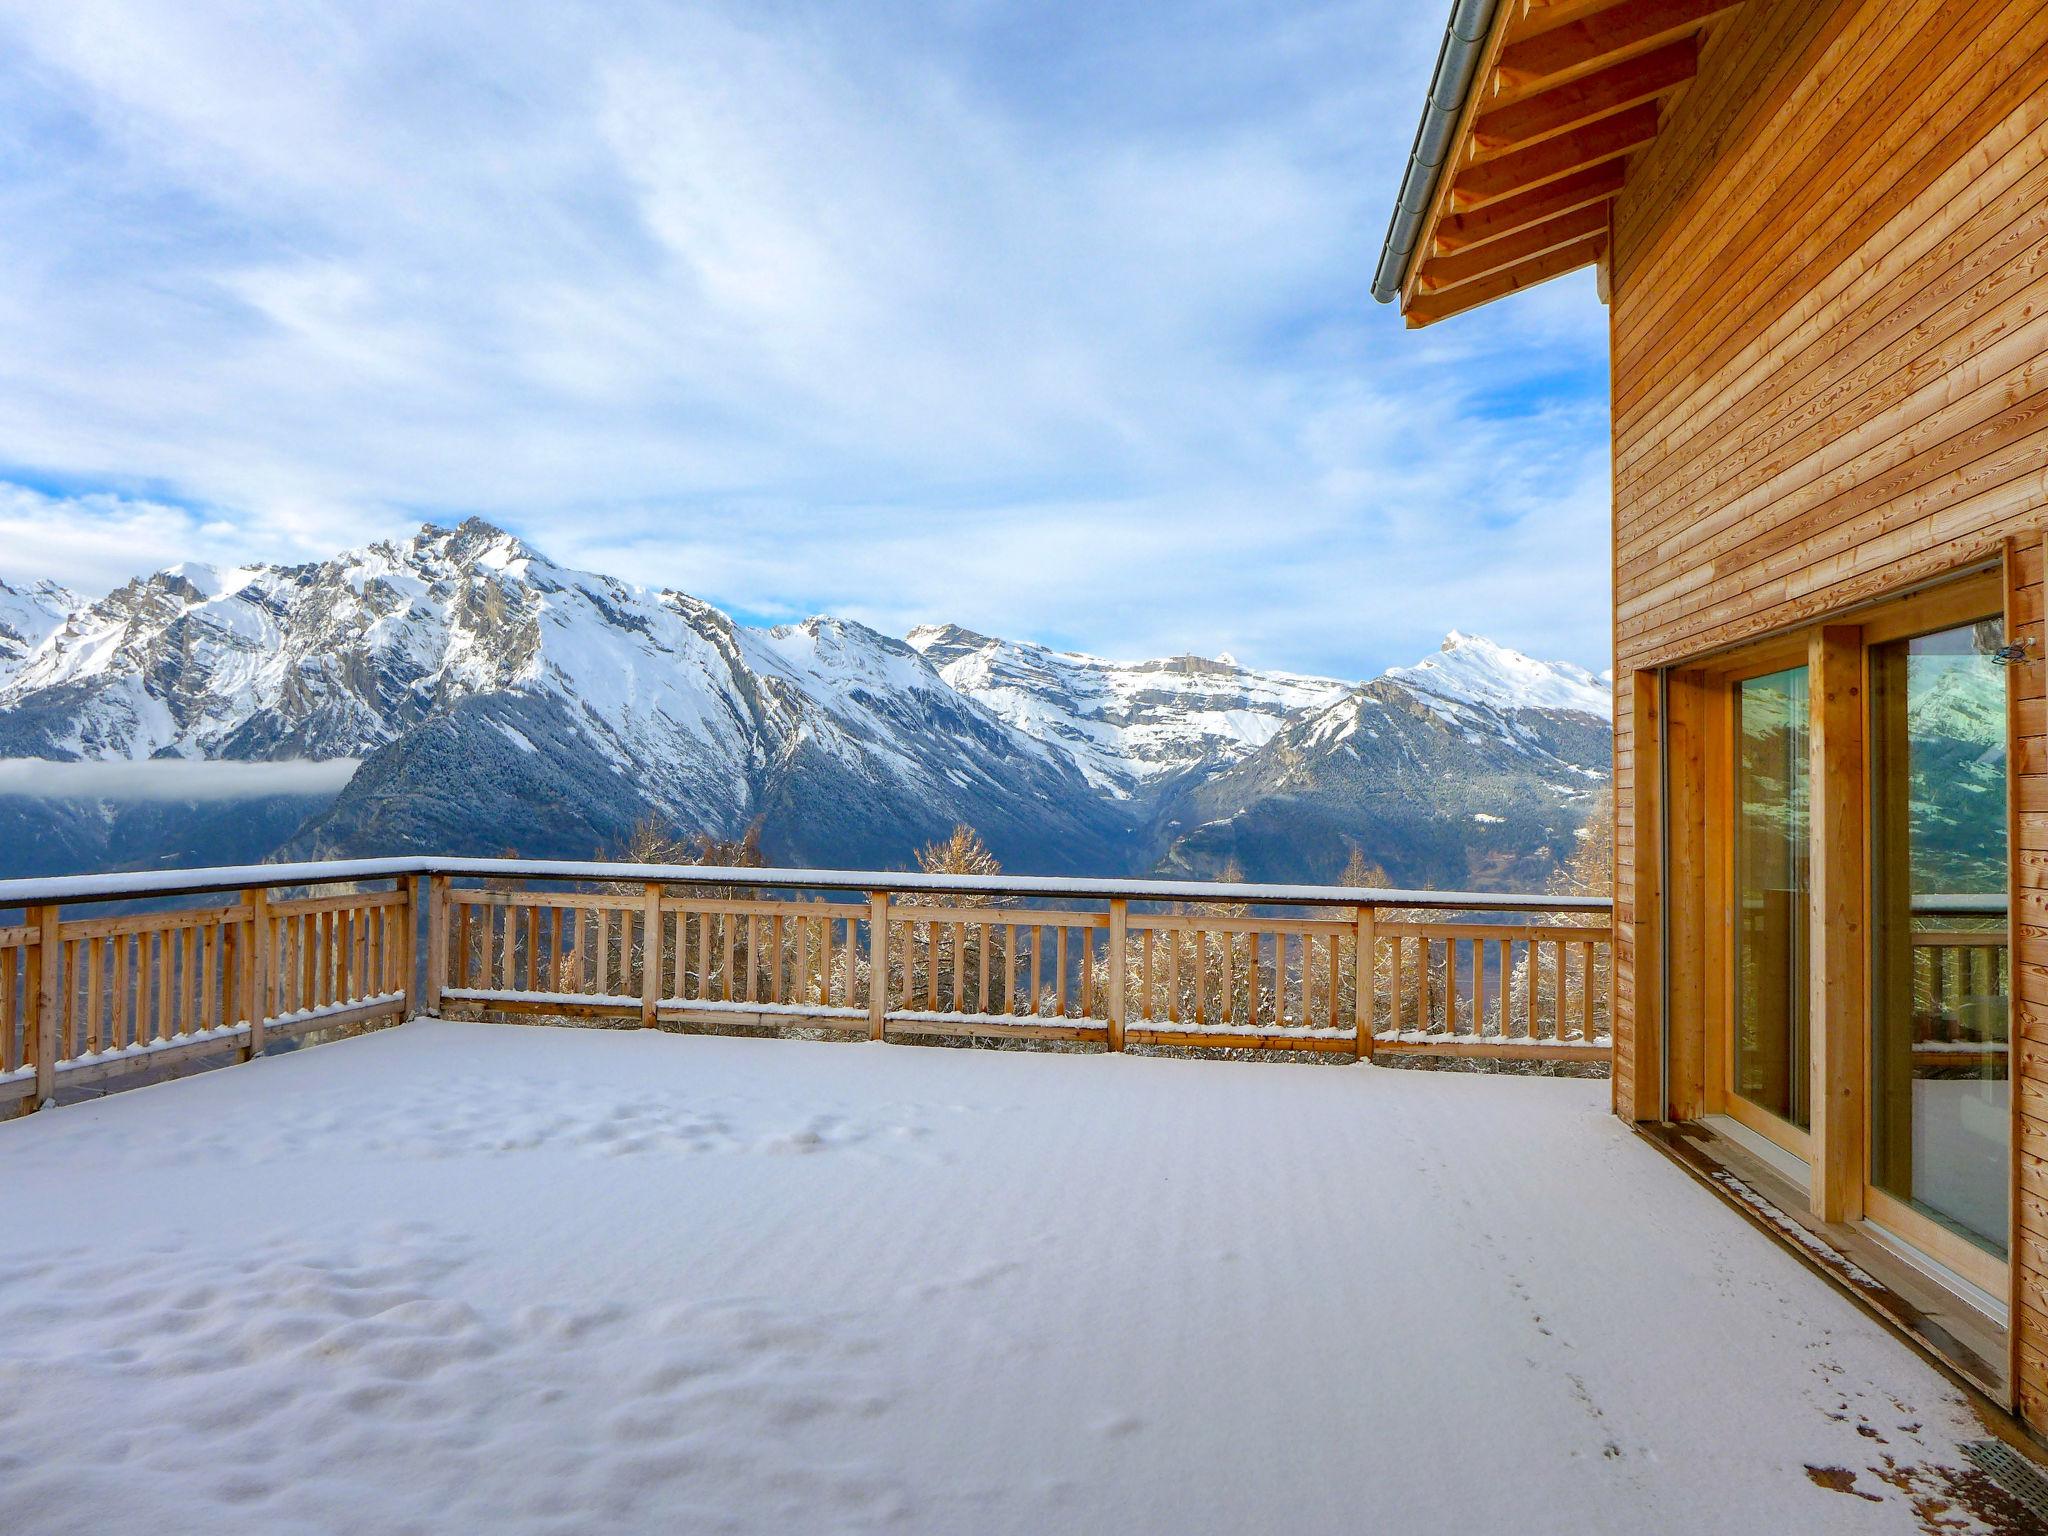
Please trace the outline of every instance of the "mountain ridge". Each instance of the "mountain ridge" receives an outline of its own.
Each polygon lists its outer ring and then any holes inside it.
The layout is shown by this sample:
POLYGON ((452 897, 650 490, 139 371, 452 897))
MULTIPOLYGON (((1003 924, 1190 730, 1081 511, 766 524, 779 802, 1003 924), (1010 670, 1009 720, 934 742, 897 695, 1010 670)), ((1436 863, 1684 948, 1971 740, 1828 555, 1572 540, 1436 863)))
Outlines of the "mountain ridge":
MULTIPOLYGON (((698 597, 562 567, 504 529, 472 518, 298 565, 172 566, 87 601, 50 583, 0 587, 0 757, 109 761, 363 759, 353 779, 326 803, 273 807, 277 856, 438 849, 582 856, 619 843, 644 816, 689 831, 732 837, 757 820, 778 863, 890 866, 961 821, 978 827, 1010 869, 1050 873, 1212 872, 1233 858, 1275 875, 1369 841, 1390 808, 1371 783, 1416 783, 1371 737, 1311 723, 1369 699, 1414 708, 1399 753, 1511 778, 1524 790, 1505 867, 1534 882, 1574 831, 1606 770, 1605 697, 1592 673, 1453 632, 1438 655, 1361 683, 1245 667, 1228 658, 1177 657, 1123 663, 937 624, 898 638, 828 615, 771 627, 746 626, 698 597), (1331 847, 1289 854, 1277 814, 1288 809, 1331 847), (1240 840, 1194 835, 1217 812, 1267 834, 1240 840)), ((103 860, 121 858, 121 807, 64 811, 0 796, 0 826, 34 843, 38 813, 57 824, 63 859, 89 859, 97 819, 103 860)), ((1470 867, 1471 859, 1410 829, 1395 860, 1420 871, 1470 867)), ((1470 817, 1430 820, 1427 837, 1481 843, 1470 817)), ((1441 774, 1427 794, 1458 805, 1480 788, 1441 774)))

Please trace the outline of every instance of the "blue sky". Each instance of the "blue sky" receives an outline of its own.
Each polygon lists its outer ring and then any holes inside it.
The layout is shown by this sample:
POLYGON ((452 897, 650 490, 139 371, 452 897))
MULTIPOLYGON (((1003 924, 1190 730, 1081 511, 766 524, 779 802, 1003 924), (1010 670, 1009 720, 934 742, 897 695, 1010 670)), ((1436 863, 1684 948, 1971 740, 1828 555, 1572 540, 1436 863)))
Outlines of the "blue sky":
POLYGON ((93 590, 174 560, 300 559, 474 512, 505 523, 558 560, 687 590, 756 620, 835 612, 895 632, 930 619, 1124 657, 1187 650, 1354 677, 1415 657, 1456 627, 1547 655, 1604 665, 1608 644, 1605 316, 1583 275, 1416 334, 1366 291, 1443 23, 1441 4, 1007 0, 333 4, 210 0, 0 0, 0 575, 55 575, 93 590))

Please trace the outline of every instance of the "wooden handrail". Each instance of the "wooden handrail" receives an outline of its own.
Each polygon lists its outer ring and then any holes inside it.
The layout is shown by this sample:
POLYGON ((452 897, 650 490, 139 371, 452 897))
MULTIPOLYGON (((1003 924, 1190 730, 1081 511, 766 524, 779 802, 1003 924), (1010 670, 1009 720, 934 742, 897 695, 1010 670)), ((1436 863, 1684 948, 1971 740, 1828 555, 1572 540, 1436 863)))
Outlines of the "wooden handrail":
POLYGON ((863 895, 879 887, 901 894, 1175 903, 1348 908, 1367 901, 1382 908, 1446 911, 1607 913, 1612 907, 1608 897, 1256 883, 1017 876, 936 875, 919 872, 844 871, 626 863, 415 856, 8 880, 0 880, 0 912, 49 903, 69 905, 238 891, 430 877, 587 883, 658 883, 664 886, 846 891, 863 895))
POLYGON ((409 857, 0 882, 0 910, 20 910, 24 921, 0 927, 0 1108, 50 1103, 59 1086, 194 1056, 251 1059, 284 1034, 433 1013, 584 1015, 643 1025, 803 1027, 889 1038, 987 1035, 1129 1046, 1605 1057, 1613 946, 1605 899, 1240 883, 999 877, 409 857), (187 897, 179 907, 107 913, 108 902, 138 904, 187 897))

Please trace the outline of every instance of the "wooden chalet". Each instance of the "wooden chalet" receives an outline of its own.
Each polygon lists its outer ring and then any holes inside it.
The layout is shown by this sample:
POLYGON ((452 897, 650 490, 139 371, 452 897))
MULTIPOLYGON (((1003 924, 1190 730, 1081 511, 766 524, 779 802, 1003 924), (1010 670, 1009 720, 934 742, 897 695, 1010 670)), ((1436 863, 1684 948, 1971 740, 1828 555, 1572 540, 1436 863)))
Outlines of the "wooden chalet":
POLYGON ((2048 0, 1461 0, 1455 7, 1374 287, 1413 326, 1433 325, 1577 268, 1595 268, 1611 326, 1616 832, 1613 1107, 1720 1183, 1766 1200, 1854 1265, 1864 1299, 2037 1432, 2048 1431, 2048 702, 2044 702, 2043 531, 2048 522, 2048 0))

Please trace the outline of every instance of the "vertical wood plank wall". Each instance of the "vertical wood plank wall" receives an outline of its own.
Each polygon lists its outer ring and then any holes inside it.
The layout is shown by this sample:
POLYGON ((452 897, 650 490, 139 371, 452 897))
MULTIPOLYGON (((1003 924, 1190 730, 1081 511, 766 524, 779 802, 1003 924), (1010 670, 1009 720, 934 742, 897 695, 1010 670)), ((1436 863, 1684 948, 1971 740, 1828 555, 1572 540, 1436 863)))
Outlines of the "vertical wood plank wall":
MULTIPOLYGON (((2020 534, 2021 615, 2040 650, 2041 525, 2048 520, 2048 2, 1989 5, 1963 0, 1752 0, 1706 39, 1698 76, 1634 166, 1613 220, 1610 275, 1615 494, 1616 804, 1616 1112, 1654 1114, 1654 1043, 1635 1038, 1656 978, 1636 958, 1654 949, 1655 906, 1638 900, 1637 862, 1655 843, 1654 824, 1636 808, 1650 797, 1655 743, 1636 739, 1652 714, 1636 696, 1654 669, 1800 624, 1998 557, 2004 537, 2020 534)), ((2048 1425, 2048 858, 2048 728, 2039 660, 2018 669, 2014 965, 2018 1178, 2015 1238, 2019 1398, 2031 1422, 2048 1425)))

